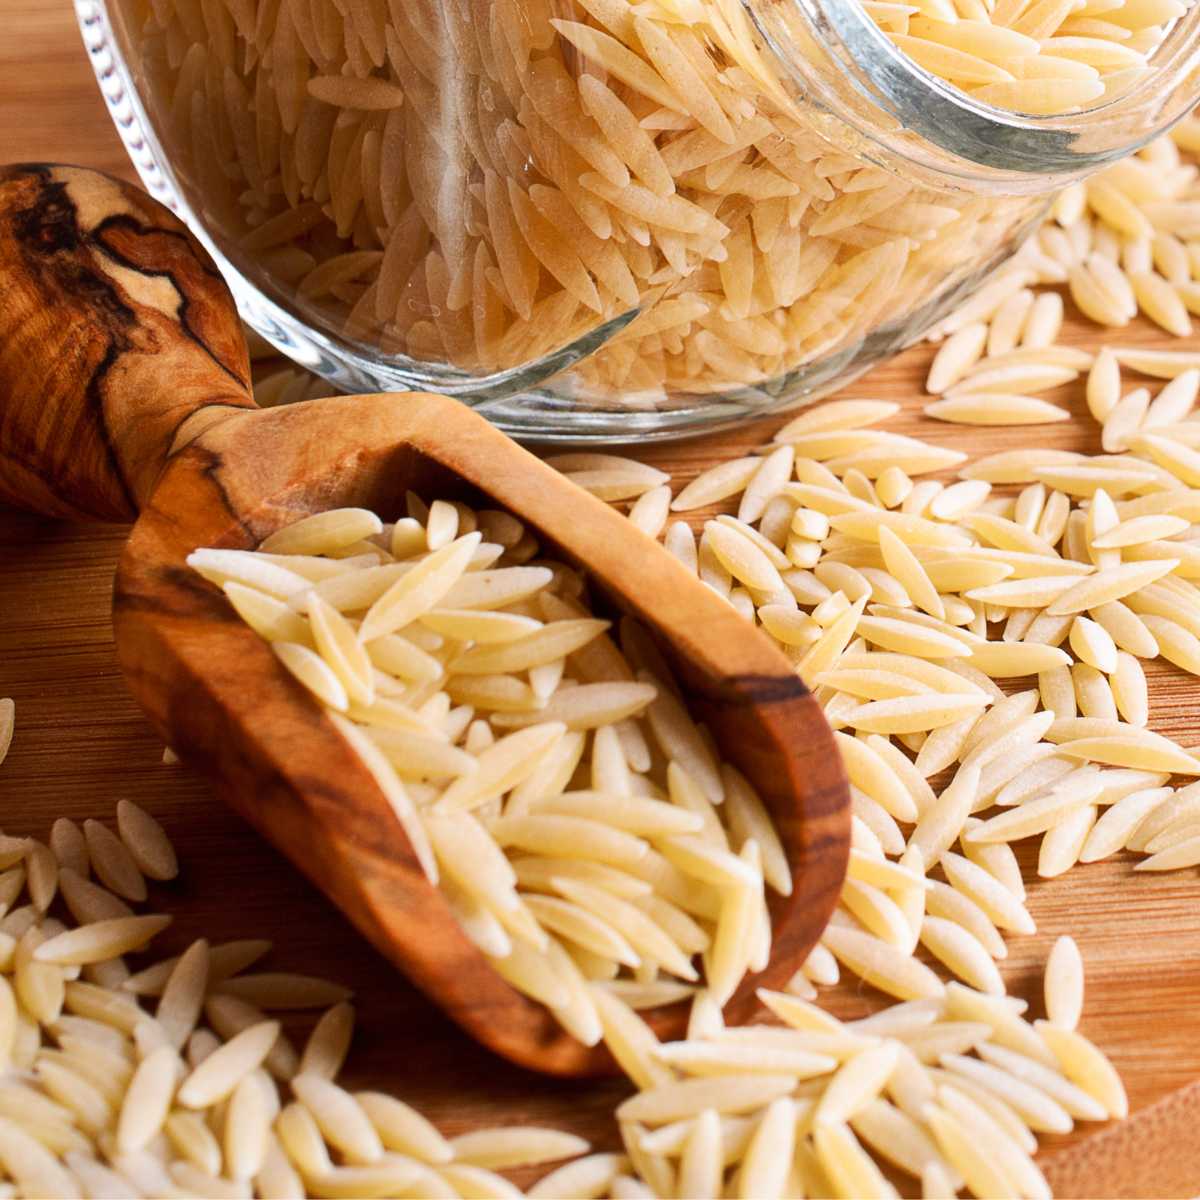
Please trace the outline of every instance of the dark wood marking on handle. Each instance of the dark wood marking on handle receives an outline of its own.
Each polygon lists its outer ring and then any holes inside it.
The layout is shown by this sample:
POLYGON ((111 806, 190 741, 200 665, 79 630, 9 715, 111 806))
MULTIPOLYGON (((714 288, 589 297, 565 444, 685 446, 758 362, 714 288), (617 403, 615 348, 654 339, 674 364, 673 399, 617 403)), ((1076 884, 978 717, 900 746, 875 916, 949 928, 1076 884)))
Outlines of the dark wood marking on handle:
POLYGON ((224 457, 221 451, 202 445, 194 446, 194 456, 197 463, 197 469, 207 480, 219 498, 223 511, 227 513, 245 540, 245 544, 254 546, 265 539, 266 534, 257 534, 247 521, 234 496, 226 490, 225 473, 222 468, 224 457))
POLYGON ((159 276, 169 280, 180 294, 179 319, 181 329, 239 389, 249 389, 251 385, 240 329, 229 326, 226 308, 214 306, 210 292, 197 287, 199 276, 206 276, 210 290, 213 282, 222 283, 214 265, 196 256, 197 244, 188 232, 148 228, 123 213, 106 219, 92 232, 92 238, 114 260, 148 277, 159 276))
MULTIPOLYGON (((121 301, 111 283, 81 265, 76 256, 83 239, 74 205, 68 197, 66 181, 54 179, 49 167, 39 167, 36 172, 41 184, 36 203, 15 212, 13 223, 14 246, 22 255, 22 266, 29 271, 43 270, 45 281, 58 294, 78 297, 95 314, 97 335, 107 333, 107 338, 96 337, 97 360, 90 363, 85 378, 86 406, 82 413, 63 408, 61 414, 50 414, 49 439, 68 447, 88 434, 78 426, 82 416, 103 406, 100 384, 120 355, 130 348, 127 330, 134 318, 133 310, 121 301)), ((137 511, 133 493, 106 424, 101 420, 94 427, 106 467, 120 493, 122 506, 131 515, 137 511)), ((14 430, 5 440, 4 450, 31 472, 37 469, 39 455, 45 449, 32 431, 14 430)), ((74 343, 77 353, 89 354, 89 339, 74 343)), ((6 291, 13 286, 6 266, 0 284, 6 291)), ((65 372, 74 364, 64 359, 61 369, 65 372)), ((21 396, 12 395, 10 404, 21 404, 21 396)))
POLYGON ((24 169, 32 176, 36 176, 41 185, 41 205, 15 212, 13 224, 19 238, 45 256, 77 249, 79 242, 79 231, 76 224, 74 206, 66 199, 64 182, 55 182, 52 174, 53 168, 47 164, 34 164, 24 169))
MULTIPOLYGON (((138 501, 131 481, 128 477, 118 449, 114 442, 108 421, 96 421, 94 427, 98 438, 102 446, 111 475, 119 485, 124 508, 132 515, 138 511, 138 501)), ((104 355, 88 379, 86 393, 88 411, 103 411, 103 390, 100 384, 124 350, 113 338, 105 348, 104 355)), ((28 447, 36 454, 37 447, 28 447)))
POLYGON ((811 693, 800 676, 784 677, 761 675, 739 675, 721 682, 721 689, 744 696, 746 701, 755 704, 785 703, 806 697, 811 693))
POLYGON ((220 590, 189 566, 163 566, 160 573, 164 597, 170 597, 169 603, 158 597, 153 599, 136 593, 122 594, 120 602, 124 608, 140 609, 168 616, 201 616, 202 620, 244 627, 244 622, 220 590))
POLYGON ((187 421, 207 407, 219 413, 252 408, 248 359, 233 300, 204 250, 173 214, 135 188, 96 173, 44 164, 0 168, 0 467, 0 500, 53 515, 130 520, 147 498, 187 421))

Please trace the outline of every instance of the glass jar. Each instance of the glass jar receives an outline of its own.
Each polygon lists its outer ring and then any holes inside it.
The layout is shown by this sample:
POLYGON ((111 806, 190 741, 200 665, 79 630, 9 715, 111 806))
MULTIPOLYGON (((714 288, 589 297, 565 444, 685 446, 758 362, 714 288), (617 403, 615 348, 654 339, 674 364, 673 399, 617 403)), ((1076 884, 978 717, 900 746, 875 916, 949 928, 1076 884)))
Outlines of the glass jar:
POLYGON ((1200 94, 1199 9, 1182 16, 1154 54, 1151 70, 1120 95, 1068 117, 1025 117, 972 100, 901 54, 855 0, 369 0, 108 0, 77 0, 83 30, 105 93, 143 181, 190 222, 216 256, 250 325, 298 361, 351 391, 430 389, 460 397, 520 437, 612 441, 673 435, 795 405, 826 393, 919 337, 1019 245, 1056 189, 1138 148, 1190 109, 1200 94))

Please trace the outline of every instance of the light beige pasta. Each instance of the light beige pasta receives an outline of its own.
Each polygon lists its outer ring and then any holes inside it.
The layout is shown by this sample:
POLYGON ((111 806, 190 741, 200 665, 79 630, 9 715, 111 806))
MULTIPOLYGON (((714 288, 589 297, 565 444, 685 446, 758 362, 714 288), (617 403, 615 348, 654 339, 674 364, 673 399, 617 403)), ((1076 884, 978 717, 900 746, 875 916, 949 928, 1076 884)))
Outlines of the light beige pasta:
POLYGON ((1049 1022, 1038 1022, 1038 1031, 1051 1048, 1064 1074, 1102 1104, 1112 1117, 1122 1117, 1128 1114, 1128 1105, 1123 1085, 1107 1059, 1082 1035, 1075 1031, 1063 1028, 1049 1022))
POLYGON ((1046 1012, 1050 1021, 1059 1026, 1068 1029, 1076 1029, 1082 1013, 1084 986, 1083 963, 1077 944, 1069 935, 1064 935, 1056 941, 1047 960, 1044 983, 1046 1012))
POLYGON ((177 874, 178 866, 172 846, 159 824, 153 817, 138 806, 127 800, 120 800, 117 805, 116 814, 120 836, 141 872, 148 877, 160 881, 170 880, 177 874))
MULTIPOLYGON (((65 1011, 37 1034, 46 1042, 21 1092, 20 1107, 0 1103, 0 1173, 34 1195, 70 1195, 168 1190, 176 1184, 212 1196, 243 1195, 252 1177, 263 1194, 306 1194, 305 1176, 322 1175, 310 1194, 354 1196, 408 1187, 420 1176, 434 1190, 436 1168, 470 1170, 489 1144, 505 1146, 504 1165, 535 1165, 585 1151, 582 1139, 553 1130, 480 1131, 451 1143, 404 1102, 379 1093, 351 1095, 333 1081, 346 1051, 351 1029, 349 1006, 339 1003, 319 1022, 305 1054, 305 1072, 278 1075, 279 1024, 233 996, 212 998, 203 1010, 213 1027, 198 1026, 206 981, 215 976, 234 986, 237 972, 269 947, 261 942, 230 943, 211 954, 201 938, 179 960, 167 959, 144 972, 148 989, 158 977, 163 998, 153 1018, 119 982, 68 982, 65 1011), (301 1103, 286 1104, 280 1087, 288 1086, 301 1103)), ((29 933, 45 933, 29 943, 45 964, 83 962, 89 969, 119 961, 118 955, 163 927, 170 917, 128 914, 100 918, 72 929, 31 909, 29 933)), ((271 1007, 294 1007, 299 1000, 345 995, 345 989, 302 976, 266 973, 280 985, 251 991, 271 1007)), ((24 1022, 36 1019, 26 1003, 38 999, 28 987, 14 993, 11 962, 0 967, 0 1045, 7 1045, 5 996, 24 1022)), ((156 860, 176 861, 163 832, 155 827, 156 860)), ((594 1160, 582 1159, 576 1174, 596 1177, 594 1160)), ((611 1175, 625 1162, 609 1155, 611 1175)), ((512 1189, 498 1174, 494 1186, 512 1189)))
POLYGON ((78 966, 106 961, 132 951, 143 949, 150 940, 170 923, 171 918, 166 915, 143 915, 97 921, 75 930, 69 930, 42 941, 33 952, 34 961, 65 966, 78 966))
POLYGON ((83 828, 91 867, 101 884, 125 899, 136 902, 144 900, 147 894, 145 881, 130 852, 115 834, 102 822, 90 819, 84 822, 83 828))
POLYGON ((1077 863, 1083 846, 1097 818, 1098 810, 1095 805, 1084 805, 1066 816, 1043 836, 1039 849, 1038 874, 1044 878, 1051 878, 1063 874, 1077 863))
POLYGON ((921 963, 876 937, 853 929, 830 926, 823 935, 823 942, 845 966, 868 982, 891 995, 904 999, 941 995, 944 987, 935 973, 921 963))
POLYGON ((1011 393, 972 392, 957 396, 950 396, 926 405, 924 410, 927 416, 953 423, 982 426, 1015 426, 1047 424, 1070 420, 1070 411, 1038 397, 1011 393))
POLYGON ((15 726, 15 705, 13 699, 3 697, 0 701, 0 764, 7 755, 13 738, 15 726))
MULTIPOLYGON (((688 985, 700 979, 691 957, 704 951, 713 995, 729 996, 746 971, 766 965, 770 941, 763 895, 765 866, 772 887, 791 890, 790 868, 767 812, 744 779, 718 762, 705 732, 692 721, 656 648, 625 624, 619 648, 576 599, 578 577, 564 568, 529 568, 516 587, 474 592, 485 575, 506 582, 527 535, 489 515, 486 523, 504 538, 473 570, 483 516, 438 500, 427 507, 410 496, 408 516, 388 533, 380 522, 374 551, 355 560, 304 556, 304 571, 336 561, 337 573, 314 585, 305 606, 313 626, 312 648, 294 642, 290 658, 333 709, 344 693, 346 717, 330 714, 382 788, 434 882, 442 878, 453 912, 505 980, 550 1007, 572 1033, 590 1043, 609 1035, 631 1069, 651 1079, 632 1024, 599 1000, 586 978, 607 980, 633 1003, 654 1006, 674 998, 672 976, 688 985), (656 779, 645 774, 650 742, 668 758, 656 779), (577 768, 590 774, 594 792, 570 785, 577 768), (649 872, 643 885, 625 872, 649 872)), ((750 525, 726 518, 710 523, 701 546, 757 593, 784 595, 779 548, 750 525)), ((241 975, 220 986, 223 998, 266 1009, 335 1004, 344 998, 306 980, 241 975)), ((791 473, 795 452, 783 446, 757 466, 742 501, 756 521, 791 473)), ((573 477, 619 473, 652 488, 662 476, 613 455, 574 454, 552 460, 573 477)), ((847 641, 854 626, 834 621, 830 629, 847 641)), ((843 418, 850 423, 887 414, 871 410, 843 418)))
MULTIPOLYGON (((424 361, 487 374, 535 362, 593 332, 603 322, 642 310, 571 372, 580 389, 634 412, 662 405, 674 394, 700 396, 781 379, 895 320, 895 294, 913 311, 967 272, 965 250, 980 240, 1000 247, 1035 213, 1036 201, 923 187, 868 162, 825 136, 824 118, 785 81, 783 70, 745 15, 713 0, 680 25, 670 8, 634 14, 579 2, 524 19, 509 11, 474 28, 466 12, 441 13, 416 0, 391 9, 362 2, 349 13, 323 3, 314 10, 225 10, 192 0, 180 8, 130 7, 163 136, 194 177, 210 179, 212 218, 292 294, 354 337, 424 361), (452 103, 463 136, 452 146, 435 136, 452 103)), ((1053 92, 1104 91, 1093 79, 1019 80, 987 58, 926 36, 919 19, 913 31, 893 33, 919 58, 971 63, 986 87, 1017 89, 1012 103, 1068 104, 1053 92)), ((304 377, 279 371, 263 383, 268 402, 288 402, 307 394, 304 377)), ((326 519, 330 538, 349 537, 358 515, 326 519)), ((996 27, 990 33, 1010 45, 1022 35, 996 27)), ((320 547, 321 525, 305 536, 320 547)))

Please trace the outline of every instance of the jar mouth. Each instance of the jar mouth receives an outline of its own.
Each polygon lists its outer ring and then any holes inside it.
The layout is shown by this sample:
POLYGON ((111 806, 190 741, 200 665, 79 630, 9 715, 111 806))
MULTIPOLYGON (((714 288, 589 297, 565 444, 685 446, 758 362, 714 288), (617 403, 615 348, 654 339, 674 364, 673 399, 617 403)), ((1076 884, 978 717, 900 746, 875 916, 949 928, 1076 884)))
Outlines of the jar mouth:
POLYGON ((968 182, 985 183, 1004 191, 1045 190, 1054 175, 1064 184, 1139 149, 1189 113, 1200 99, 1200 8, 1192 8, 1179 19, 1150 57, 1148 73, 1121 94, 1071 114, 1048 116, 1024 114, 982 102, 924 69, 891 42, 857 0, 743 0, 754 22, 801 88, 867 137, 902 158, 968 182), (791 10, 790 20, 800 19, 806 35, 820 45, 832 70, 805 70, 796 53, 794 31, 780 9, 791 10), (900 127, 888 130, 889 117, 900 127))

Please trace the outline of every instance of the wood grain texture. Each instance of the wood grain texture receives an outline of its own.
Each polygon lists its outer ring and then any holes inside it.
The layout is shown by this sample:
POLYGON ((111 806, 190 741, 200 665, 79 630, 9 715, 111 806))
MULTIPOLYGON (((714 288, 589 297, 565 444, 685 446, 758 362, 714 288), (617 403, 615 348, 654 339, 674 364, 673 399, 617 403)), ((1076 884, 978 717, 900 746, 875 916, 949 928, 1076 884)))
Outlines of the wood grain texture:
POLYGON ((232 297, 212 262, 180 221, 134 186, 89 170, 40 164, 0 167, 0 267, 5 283, 0 305, 0 390, 8 397, 0 415, 0 498, 33 507, 47 515, 129 520, 149 495, 167 458, 213 412, 252 406, 249 361, 232 297))
MULTIPOLYGON (((627 1089, 618 1082, 556 1080, 533 1075, 479 1051, 416 988, 396 973, 288 863, 257 837, 190 771, 160 765, 161 744, 120 681, 108 616, 111 583, 124 532, 0 513, 0 691, 16 696, 17 736, 0 776, 4 828, 44 834, 52 817, 109 815, 117 797, 128 796, 159 816, 181 847, 185 871, 178 884, 153 888, 152 897, 178 915, 163 948, 176 950, 193 937, 271 936, 280 968, 331 974, 357 990, 360 1025, 346 1075, 354 1086, 387 1087, 420 1106, 450 1134, 489 1122, 546 1122, 581 1133, 603 1148, 616 1142, 609 1113, 627 1089)), ((1133 875, 1131 857, 1083 867, 1031 887, 1031 907, 1040 927, 1036 936, 1013 939, 1004 973, 1011 990, 1040 1010, 1040 973, 1053 938, 1070 931, 1081 946, 1089 975, 1083 1029, 1112 1055, 1127 1083, 1132 1119, 1066 1139, 1046 1138, 1043 1165, 1060 1195, 1082 1197, 1195 1197, 1200 1192, 1200 884, 1195 871, 1156 878, 1133 875)), ((20 34, 0 40, 0 160, 66 160, 133 177, 86 65, 66 0, 0 0, 0 27, 20 34)), ((929 354, 918 349, 869 375, 847 393, 902 400, 907 410, 894 428, 975 452, 1036 444, 1095 450, 1096 440, 1077 385, 1062 392, 1081 419, 1071 426, 1015 431, 971 431, 931 425, 919 418, 920 386, 929 354)), ((1200 700, 1195 680, 1172 670, 1152 672, 1152 725, 1190 745, 1200 744, 1200 700)), ((765 441, 773 426, 759 423, 730 434, 652 450, 648 456, 684 480, 709 463, 765 441)), ((877 993, 837 988, 830 1000, 844 1015, 882 1007, 877 993)), ((1140 323, 1120 335, 1145 346, 1172 343, 1140 323)), ((1065 340, 1094 344, 1097 330, 1072 319, 1065 340)))

